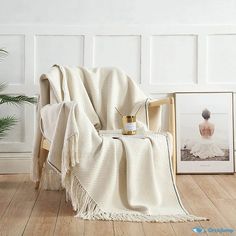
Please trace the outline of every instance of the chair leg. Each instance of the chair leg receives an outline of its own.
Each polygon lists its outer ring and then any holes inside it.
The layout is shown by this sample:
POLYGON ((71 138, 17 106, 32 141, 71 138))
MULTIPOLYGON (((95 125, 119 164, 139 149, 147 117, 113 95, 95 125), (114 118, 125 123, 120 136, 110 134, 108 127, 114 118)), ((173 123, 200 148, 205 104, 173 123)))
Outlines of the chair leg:
POLYGON ((39 189, 41 176, 42 174, 42 169, 47 158, 48 154, 48 150, 44 149, 43 146, 43 139, 42 139, 39 153, 38 166, 39 179, 35 184, 35 189, 39 189))
POLYGON ((173 173, 175 177, 176 180, 176 132, 175 115, 175 101, 173 97, 171 98, 170 107, 170 130, 173 136, 173 154, 172 163, 173 169, 173 173))
POLYGON ((38 190, 39 189, 40 181, 36 181, 35 185, 35 189, 38 190))

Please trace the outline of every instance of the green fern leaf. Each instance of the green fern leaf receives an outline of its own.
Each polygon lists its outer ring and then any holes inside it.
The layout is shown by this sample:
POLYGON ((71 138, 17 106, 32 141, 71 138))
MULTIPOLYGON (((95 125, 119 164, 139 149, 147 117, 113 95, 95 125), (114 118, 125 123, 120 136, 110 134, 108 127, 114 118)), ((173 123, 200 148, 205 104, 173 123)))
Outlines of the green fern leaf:
POLYGON ((11 116, 6 116, 8 117, 0 118, 0 139, 4 136, 6 135, 7 131, 8 131, 17 123, 17 119, 15 117, 11 116))

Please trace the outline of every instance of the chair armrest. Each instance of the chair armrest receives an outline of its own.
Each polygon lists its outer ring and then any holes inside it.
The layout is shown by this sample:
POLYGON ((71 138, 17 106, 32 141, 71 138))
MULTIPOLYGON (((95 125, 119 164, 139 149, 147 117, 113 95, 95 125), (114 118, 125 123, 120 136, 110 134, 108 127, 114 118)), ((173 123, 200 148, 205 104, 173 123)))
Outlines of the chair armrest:
POLYGON ((159 107, 163 105, 167 105, 174 104, 174 98, 172 97, 167 97, 169 98, 165 98, 157 100, 153 100, 149 102, 149 107, 159 107))

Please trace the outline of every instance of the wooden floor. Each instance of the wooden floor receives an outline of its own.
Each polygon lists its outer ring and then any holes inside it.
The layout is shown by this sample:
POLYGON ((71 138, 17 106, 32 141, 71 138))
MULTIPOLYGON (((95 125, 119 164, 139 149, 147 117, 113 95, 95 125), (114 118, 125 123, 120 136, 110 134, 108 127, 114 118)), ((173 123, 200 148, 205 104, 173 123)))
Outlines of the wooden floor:
POLYGON ((205 228, 232 228, 236 230, 236 175, 185 175, 177 176, 177 184, 184 206, 188 209, 190 213, 202 216, 209 217, 211 221, 200 222, 178 223, 135 223, 119 222, 97 221, 84 221, 74 217, 74 213, 71 208, 70 204, 65 202, 65 196, 64 192, 54 191, 34 190, 34 185, 29 179, 29 175, 0 175, 0 235, 38 235, 42 236, 49 235, 74 235, 78 236, 83 235, 88 236, 92 235, 99 236, 114 235, 143 236, 148 235, 152 236, 173 235, 185 236, 192 235, 236 235, 236 232, 232 233, 219 234, 213 233, 203 233, 199 234, 192 232, 192 228, 198 226, 205 228))

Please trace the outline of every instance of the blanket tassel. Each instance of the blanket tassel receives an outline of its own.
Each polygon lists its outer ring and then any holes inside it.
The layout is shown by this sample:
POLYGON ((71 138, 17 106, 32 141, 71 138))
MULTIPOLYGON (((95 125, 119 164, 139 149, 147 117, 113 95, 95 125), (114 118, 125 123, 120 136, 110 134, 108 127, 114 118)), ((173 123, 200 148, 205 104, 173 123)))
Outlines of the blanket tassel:
POLYGON ((200 217, 188 214, 170 215, 149 215, 138 213, 129 213, 131 212, 123 213, 117 213, 105 212, 99 208, 98 204, 94 201, 80 183, 76 176, 68 175, 64 183, 65 185, 67 200, 71 201, 73 208, 77 213, 76 217, 79 217, 86 220, 105 220, 120 221, 143 222, 174 222, 203 221, 207 221, 208 219, 204 217, 200 217))

